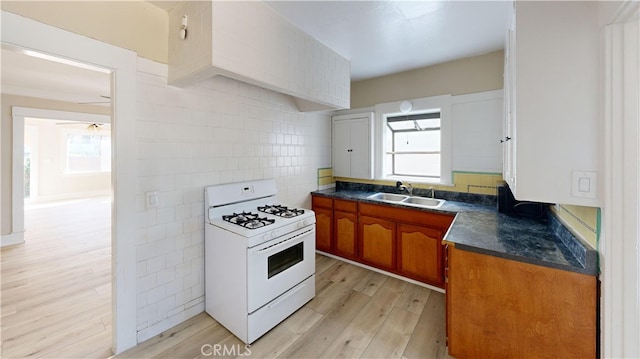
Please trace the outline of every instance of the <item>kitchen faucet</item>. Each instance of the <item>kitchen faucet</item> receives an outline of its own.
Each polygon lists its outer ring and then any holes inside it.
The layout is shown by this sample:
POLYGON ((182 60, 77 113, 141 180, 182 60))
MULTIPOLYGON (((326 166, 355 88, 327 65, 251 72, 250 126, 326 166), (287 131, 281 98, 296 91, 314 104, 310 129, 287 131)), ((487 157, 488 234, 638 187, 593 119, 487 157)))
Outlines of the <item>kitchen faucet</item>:
POLYGON ((429 189, 431 192, 431 198, 433 199, 435 198, 434 187, 429 187, 429 189))
POLYGON ((397 181, 396 184, 396 188, 400 190, 400 191, 405 190, 407 191, 410 196, 412 196, 413 190, 413 188, 411 184, 407 183, 407 185, 404 185, 401 181, 397 181))

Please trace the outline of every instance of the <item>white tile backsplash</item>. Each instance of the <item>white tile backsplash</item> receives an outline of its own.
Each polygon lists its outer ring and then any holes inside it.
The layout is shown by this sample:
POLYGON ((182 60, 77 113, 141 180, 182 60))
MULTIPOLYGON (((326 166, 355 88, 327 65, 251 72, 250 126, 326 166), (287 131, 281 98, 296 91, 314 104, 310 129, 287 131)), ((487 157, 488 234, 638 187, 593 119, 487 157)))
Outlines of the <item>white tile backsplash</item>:
POLYGON ((331 121, 326 113, 299 113, 291 97, 219 76, 187 88, 167 86, 167 66, 139 58, 136 136, 138 147, 138 191, 136 199, 138 213, 137 264, 138 311, 137 315, 138 341, 145 340, 203 310, 204 306, 204 219, 203 186, 249 180, 275 178, 278 186, 278 200, 295 206, 310 207, 310 191, 317 189, 317 168, 330 167, 331 121), (158 191, 160 196, 159 208, 145 209, 144 196, 147 191, 158 191))

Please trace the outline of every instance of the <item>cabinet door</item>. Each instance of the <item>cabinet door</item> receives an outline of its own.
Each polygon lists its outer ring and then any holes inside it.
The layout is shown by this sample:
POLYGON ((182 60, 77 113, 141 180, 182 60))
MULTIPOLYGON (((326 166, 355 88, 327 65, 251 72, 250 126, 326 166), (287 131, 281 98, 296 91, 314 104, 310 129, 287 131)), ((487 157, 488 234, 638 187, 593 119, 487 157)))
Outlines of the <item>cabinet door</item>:
POLYGON ((351 177, 351 125, 349 120, 338 120, 333 122, 333 164, 332 164, 334 176, 341 177, 351 177))
POLYGON ((371 163, 371 140, 370 122, 369 118, 358 118, 360 119, 351 120, 351 135, 350 133, 351 151, 350 153, 351 157, 351 177, 358 178, 372 178, 371 163))
POLYGON ((444 284, 444 279, 442 258, 443 248, 441 243, 442 231, 428 228, 415 226, 404 224, 398 224, 398 269, 401 274, 408 277, 435 285, 442 288, 444 284))
POLYGON ((336 254, 346 257, 355 258, 357 257, 356 246, 356 242, 357 214, 353 213, 337 211, 334 214, 335 242, 335 250, 336 254))
POLYGON ((597 277, 461 250, 449 245, 448 256, 447 320, 449 325, 448 340, 449 354, 454 357, 469 358, 597 358, 597 277))
POLYGON ((327 252, 332 252, 332 243, 333 221, 332 210, 330 209, 316 207, 312 210, 314 210, 316 217, 316 249, 327 252))
POLYGON ((396 264, 396 226, 395 222, 372 217, 360 216, 359 234, 361 250, 360 251, 360 257, 362 261, 382 269, 395 270, 396 264))
POLYGON ((333 117, 332 141, 332 151, 333 171, 335 176, 340 177, 345 177, 369 179, 373 179, 373 131, 373 113, 360 113, 356 114, 341 115, 333 117))
POLYGON ((515 149, 514 126, 513 122, 515 115, 514 109, 515 103, 515 84, 514 80, 515 76, 515 18, 512 8, 510 16, 510 21, 507 33, 504 54, 505 58, 504 67, 504 118, 503 138, 501 139, 503 146, 503 177, 512 189, 516 189, 515 176, 515 164, 514 153, 515 149))
POLYGON ((515 1, 515 20, 514 43, 510 51, 513 60, 512 68, 511 88, 512 110, 511 170, 511 175, 505 178, 517 200, 599 207, 601 202, 593 186, 590 192, 578 191, 578 181, 573 179, 572 171, 598 173, 601 168, 598 142, 601 125, 599 104, 600 50, 599 42, 601 28, 598 22, 598 2, 582 1, 515 1))

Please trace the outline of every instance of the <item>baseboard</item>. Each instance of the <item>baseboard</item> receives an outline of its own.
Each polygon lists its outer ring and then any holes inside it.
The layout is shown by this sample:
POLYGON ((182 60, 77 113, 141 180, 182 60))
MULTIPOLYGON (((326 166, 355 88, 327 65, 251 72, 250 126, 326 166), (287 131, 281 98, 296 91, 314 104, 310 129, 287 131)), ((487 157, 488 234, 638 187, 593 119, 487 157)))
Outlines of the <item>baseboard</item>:
POLYGON ((2 235, 0 239, 0 247, 5 247, 24 243, 24 232, 13 232, 13 233, 2 235))
POLYGON ((109 188, 108 190, 100 190, 80 192, 68 193, 53 195, 45 195, 39 196, 33 199, 29 199, 25 201, 25 204, 33 205, 37 205, 45 203, 61 201, 84 199, 96 197, 104 197, 113 195, 109 188))

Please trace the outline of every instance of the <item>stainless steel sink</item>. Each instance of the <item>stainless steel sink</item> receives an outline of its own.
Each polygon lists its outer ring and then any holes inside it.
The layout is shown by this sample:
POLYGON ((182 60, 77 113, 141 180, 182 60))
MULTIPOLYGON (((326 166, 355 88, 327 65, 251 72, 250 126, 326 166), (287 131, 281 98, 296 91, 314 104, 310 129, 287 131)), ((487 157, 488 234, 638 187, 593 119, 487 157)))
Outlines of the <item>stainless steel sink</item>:
POLYGON ((402 203, 415 205, 423 207, 436 208, 440 207, 444 204, 445 200, 428 198, 420 197, 409 197, 400 202, 402 202, 402 203))
POLYGON ((399 202, 409 198, 408 196, 395 194, 387 193, 377 193, 367 197, 367 198, 376 200, 392 202, 399 202))
POLYGON ((380 201, 387 202, 402 204, 409 206, 419 207, 426 208, 439 208, 444 204, 445 200, 413 196, 409 196, 389 193, 376 193, 367 197, 367 198, 380 201))

